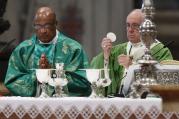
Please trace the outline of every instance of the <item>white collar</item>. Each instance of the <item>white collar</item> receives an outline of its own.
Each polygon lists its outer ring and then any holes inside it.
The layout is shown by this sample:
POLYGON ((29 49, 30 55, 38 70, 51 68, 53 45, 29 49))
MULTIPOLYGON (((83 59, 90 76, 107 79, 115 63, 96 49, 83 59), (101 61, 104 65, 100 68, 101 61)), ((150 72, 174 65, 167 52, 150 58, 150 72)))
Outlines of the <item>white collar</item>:
POLYGON ((43 43, 43 42, 39 40, 39 43, 42 44, 56 44, 58 37, 59 32, 60 31, 56 30, 56 34, 54 38, 49 42, 47 43, 43 43))
MULTIPOLYGON (((129 41, 127 45, 131 46, 132 44, 132 47, 141 47, 145 45, 141 42, 136 43, 132 43, 129 41)), ((160 43, 160 40, 159 42, 156 38, 155 41, 151 44, 150 49, 154 47, 155 46, 160 43)))
POLYGON ((141 43, 143 42, 133 43, 129 41, 128 43, 130 43, 128 44, 133 46, 131 47, 139 47, 143 46, 143 43, 141 43))
POLYGON ((127 55, 130 55, 132 50, 135 49, 137 49, 141 47, 145 47, 144 46, 142 42, 135 43, 131 43, 130 40, 127 44, 127 48, 126 49, 127 55))
MULTIPOLYGON (((127 44, 127 48, 126 49, 127 55, 131 54, 128 52, 132 52, 130 51, 132 47, 135 48, 144 48, 144 44, 141 42, 135 43, 131 43, 130 40, 127 44)), ((159 41, 156 39, 155 38, 155 42, 151 44, 150 49, 151 49, 155 46, 161 42, 159 41)))

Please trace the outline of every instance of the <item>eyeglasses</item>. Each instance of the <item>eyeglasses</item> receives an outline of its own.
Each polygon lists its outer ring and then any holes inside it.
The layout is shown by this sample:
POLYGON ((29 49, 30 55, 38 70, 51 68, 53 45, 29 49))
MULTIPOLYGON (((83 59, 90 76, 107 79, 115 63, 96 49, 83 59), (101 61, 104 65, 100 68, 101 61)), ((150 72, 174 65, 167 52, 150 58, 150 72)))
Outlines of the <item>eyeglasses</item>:
POLYGON ((34 29, 38 30, 43 28, 46 29, 50 29, 54 27, 56 25, 54 24, 48 24, 50 23, 42 25, 38 24, 35 24, 33 25, 34 29))
POLYGON ((130 28, 134 30, 139 30, 139 26, 141 25, 135 23, 131 24, 127 23, 126 25, 128 30, 130 28))

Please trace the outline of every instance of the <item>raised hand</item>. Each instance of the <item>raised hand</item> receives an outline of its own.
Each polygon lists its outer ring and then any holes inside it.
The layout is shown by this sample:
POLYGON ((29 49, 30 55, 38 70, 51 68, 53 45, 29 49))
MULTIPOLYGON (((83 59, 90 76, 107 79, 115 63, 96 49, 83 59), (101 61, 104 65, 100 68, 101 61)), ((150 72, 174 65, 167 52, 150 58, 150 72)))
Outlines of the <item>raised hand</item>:
POLYGON ((110 55, 112 47, 112 43, 110 39, 105 37, 106 38, 103 38, 101 45, 101 46, 103 50, 104 55, 104 59, 108 59, 110 55))

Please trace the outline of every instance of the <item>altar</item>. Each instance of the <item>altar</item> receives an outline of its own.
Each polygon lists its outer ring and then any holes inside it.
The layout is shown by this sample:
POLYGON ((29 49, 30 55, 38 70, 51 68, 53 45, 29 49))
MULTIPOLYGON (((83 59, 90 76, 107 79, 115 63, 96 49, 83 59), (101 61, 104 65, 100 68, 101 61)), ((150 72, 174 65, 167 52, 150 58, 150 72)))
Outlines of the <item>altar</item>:
POLYGON ((158 117, 161 116, 162 108, 162 99, 160 98, 135 99, 125 98, 97 98, 79 97, 75 97, 53 98, 44 98, 24 97, 0 97, 0 115, 1 119, 7 119, 5 118, 16 119, 22 118, 27 119, 64 119, 62 118, 73 119, 80 118, 89 119, 94 118, 92 119, 113 118, 149 118, 153 119, 158 117))

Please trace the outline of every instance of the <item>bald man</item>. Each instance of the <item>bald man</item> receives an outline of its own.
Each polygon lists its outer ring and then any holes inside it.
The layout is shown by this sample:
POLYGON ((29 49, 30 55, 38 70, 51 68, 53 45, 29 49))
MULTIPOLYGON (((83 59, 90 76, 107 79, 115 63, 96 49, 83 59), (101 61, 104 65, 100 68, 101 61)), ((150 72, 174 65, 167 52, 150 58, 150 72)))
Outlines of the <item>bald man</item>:
MULTIPOLYGON (((140 9, 136 9, 129 13, 127 17, 126 22, 127 34, 128 42, 116 45, 117 46, 112 46, 112 43, 110 39, 106 38, 106 37, 102 39, 101 45, 103 52, 92 59, 91 66, 93 68, 101 68, 106 67, 110 69, 109 74, 110 78, 112 81, 111 85, 104 89, 104 95, 113 94, 117 94, 121 87, 120 88, 122 79, 126 76, 126 74, 128 67, 138 60, 138 59, 142 57, 144 53, 144 48, 145 48, 140 39, 139 27, 140 25, 144 20, 144 16, 140 9)), ((164 60, 173 59, 171 53, 168 48, 164 48, 163 47, 164 45, 157 40, 156 41, 156 42, 151 45, 151 53, 154 54, 153 57, 160 62, 160 61, 164 60), (159 49, 163 48, 162 50, 159 49), (160 51, 157 53, 155 52, 160 51)))
MULTIPOLYGON (((37 10, 34 19, 34 30, 35 32, 33 36, 27 40, 23 41, 12 53, 10 58, 7 72, 4 84, 10 90, 13 95, 18 96, 39 96, 41 91, 39 87, 41 84, 36 80, 35 70, 30 69, 40 69, 55 68, 55 63, 64 63, 64 68, 66 76, 68 80, 68 85, 69 96, 88 96, 91 92, 90 84, 86 79, 84 71, 78 70, 79 69, 87 68, 89 64, 85 51, 82 49, 81 45, 72 39, 64 35, 56 29, 57 23, 55 12, 51 8, 47 7, 42 7, 37 10)), ((46 93, 51 97, 54 93, 54 88, 47 84, 46 93)))

